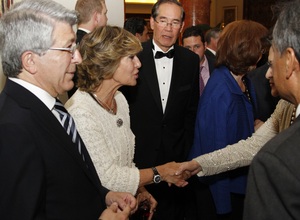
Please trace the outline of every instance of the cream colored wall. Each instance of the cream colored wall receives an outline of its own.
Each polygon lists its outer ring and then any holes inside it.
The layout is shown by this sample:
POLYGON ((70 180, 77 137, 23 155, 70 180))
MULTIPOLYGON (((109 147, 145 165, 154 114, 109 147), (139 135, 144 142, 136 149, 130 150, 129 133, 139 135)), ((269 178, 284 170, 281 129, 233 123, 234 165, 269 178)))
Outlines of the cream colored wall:
POLYGON ((211 0, 211 5, 210 22, 212 27, 216 26, 218 24, 223 22, 223 15, 224 15, 223 11, 224 7, 235 6, 237 7, 237 20, 241 20, 243 17, 243 0, 211 0))
MULTIPOLYGON (((237 19, 239 20, 243 18, 243 0, 211 0, 210 15, 210 26, 214 27, 218 24, 223 22, 223 7, 233 6, 237 6, 237 19)), ((151 12, 152 4, 126 4, 125 8, 125 12, 127 13, 138 14, 150 14, 151 12)))
MULTIPOLYGON (((124 14, 124 0, 106 0, 106 4, 108 11, 107 15, 108 17, 108 24, 112 25, 116 25, 122 27, 123 27, 125 15, 124 14)), ((70 9, 74 9, 75 8, 76 0, 53 0, 61 4, 70 9)), ((1 92, 5 83, 5 77, 3 74, 2 68, 0 64, 0 90, 1 92)), ((64 95, 62 99, 63 99, 63 102, 66 98, 66 95, 64 95)), ((15 0, 14 3, 22 1, 20 0, 15 0)), ((1 64, 1 59, 0 62, 1 64)))

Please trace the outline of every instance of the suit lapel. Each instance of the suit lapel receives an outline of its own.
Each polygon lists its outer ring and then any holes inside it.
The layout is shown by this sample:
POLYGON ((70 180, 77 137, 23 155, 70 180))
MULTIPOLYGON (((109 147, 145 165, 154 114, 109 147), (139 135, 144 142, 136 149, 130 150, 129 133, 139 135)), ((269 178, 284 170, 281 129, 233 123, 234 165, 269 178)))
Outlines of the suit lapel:
POLYGON ((10 96, 18 102, 21 106, 25 108, 30 109, 35 118, 37 123, 47 131, 52 137, 54 141, 74 158, 74 160, 84 171, 88 177, 95 185, 98 190, 101 184, 89 155, 84 145, 85 154, 88 156, 85 158, 86 162, 83 161, 81 156, 78 152, 77 148, 71 140, 71 139, 66 132, 57 119, 49 109, 34 95, 29 91, 21 86, 9 80, 7 80, 5 91, 10 96), (88 165, 88 169, 86 165, 88 165))

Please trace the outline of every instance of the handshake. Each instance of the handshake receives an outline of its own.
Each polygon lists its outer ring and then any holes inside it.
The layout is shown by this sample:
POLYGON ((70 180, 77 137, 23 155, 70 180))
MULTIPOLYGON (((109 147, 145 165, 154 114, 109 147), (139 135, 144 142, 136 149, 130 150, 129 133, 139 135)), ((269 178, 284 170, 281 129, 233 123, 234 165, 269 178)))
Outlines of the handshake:
POLYGON ((173 184, 177 186, 178 187, 183 187, 187 185, 188 183, 186 180, 192 176, 200 172, 202 169, 199 163, 194 160, 190 160, 192 161, 181 162, 183 163, 170 162, 156 167, 158 171, 161 176, 163 181, 168 182, 169 186, 173 184))

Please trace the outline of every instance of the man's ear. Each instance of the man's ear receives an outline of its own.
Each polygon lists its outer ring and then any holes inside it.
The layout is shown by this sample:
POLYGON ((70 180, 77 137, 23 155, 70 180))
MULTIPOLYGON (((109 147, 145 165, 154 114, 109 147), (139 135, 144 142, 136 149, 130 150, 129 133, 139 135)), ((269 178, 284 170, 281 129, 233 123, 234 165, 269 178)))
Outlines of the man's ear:
POLYGON ((292 75, 296 69, 299 69, 299 61, 297 60, 295 52, 293 48, 290 47, 286 49, 285 52, 284 56, 286 57, 285 62, 285 69, 286 79, 289 79, 292 75))
POLYGON ((100 13, 96 11, 95 11, 92 16, 93 23, 95 26, 99 26, 99 24, 98 24, 100 20, 101 13, 100 13))
POLYGON ((292 48, 290 48, 291 50, 291 57, 292 61, 291 66, 292 64, 292 70, 295 71, 299 72, 300 68, 299 64, 300 66, 300 64, 295 52, 296 51, 292 48))
POLYGON ((180 30, 180 34, 182 32, 185 25, 185 22, 183 20, 180 30))
POLYGON ((28 72, 32 74, 35 74, 37 70, 36 62, 35 58, 36 59, 37 54, 35 54, 31 51, 25 51, 22 55, 21 57, 22 63, 23 68, 28 72))
POLYGON ((150 17, 150 26, 153 31, 154 28, 154 22, 155 22, 153 17, 150 17))
POLYGON ((136 37, 141 41, 141 39, 142 35, 138 33, 136 33, 135 36, 136 37))

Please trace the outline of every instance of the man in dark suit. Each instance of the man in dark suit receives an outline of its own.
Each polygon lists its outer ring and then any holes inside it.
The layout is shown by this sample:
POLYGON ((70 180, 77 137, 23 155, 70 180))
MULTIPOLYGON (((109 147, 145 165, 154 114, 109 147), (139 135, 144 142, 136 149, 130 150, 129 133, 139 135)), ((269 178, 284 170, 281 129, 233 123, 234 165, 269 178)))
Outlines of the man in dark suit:
POLYGON ((200 71, 199 73, 200 93, 200 97, 208 80, 214 68, 214 63, 207 59, 206 55, 204 54, 206 50, 204 35, 202 31, 196 26, 191 26, 187 28, 186 28, 182 36, 182 46, 192 51, 198 55, 200 60, 200 71))
POLYGON ((8 78, 0 97, 0 219, 88 219, 92 220, 105 217, 109 219, 118 215, 124 215, 123 220, 127 217, 136 204, 134 197, 128 193, 121 193, 111 192, 102 186, 88 153, 76 130, 72 129, 74 136, 79 137, 79 141, 73 141, 63 126, 65 119, 70 119, 65 111, 65 117, 61 119, 60 114, 55 105, 57 96, 73 87, 72 79, 76 64, 81 63, 81 56, 76 49, 75 36, 72 26, 76 24, 77 17, 75 12, 68 10, 59 4, 50 0, 25 0, 16 4, 14 8, 5 14, 0 21, 0 43, 2 62, 4 73, 8 78), (121 209, 128 205, 124 213, 118 214, 116 208, 107 211, 100 215, 112 202, 118 202, 121 209))
POLYGON ((216 56, 217 46, 221 31, 219 28, 215 27, 207 31, 205 34, 206 49, 205 54, 207 58, 210 62, 214 64, 216 59, 216 56))
MULTIPOLYGON (((78 28, 76 34, 76 43, 80 43, 85 34, 89 33, 95 29, 97 27, 105 26, 107 23, 108 18, 107 17, 107 8, 105 2, 105 0, 77 0, 75 7, 75 9, 79 14, 80 15, 78 19, 78 28)), ((68 92, 68 97, 70 97, 75 93, 77 89, 76 85, 77 81, 77 73, 75 72, 73 79, 74 83, 74 87, 70 90, 68 92)))
POLYGON ((266 75, 270 81, 271 86, 276 88, 280 96, 298 106, 296 112, 296 119, 290 127, 279 134, 265 145, 261 150, 254 158, 250 167, 245 205, 244 220, 263 219, 281 220, 284 219, 299 219, 300 213, 300 171, 299 167, 300 155, 299 142, 300 144, 300 121, 299 117, 300 110, 299 106, 300 100, 300 95, 299 91, 300 85, 300 46, 299 23, 300 0, 295 0, 288 3, 283 7, 278 19, 274 27, 272 45, 269 54, 269 59, 270 69, 266 75))
POLYGON ((269 67, 267 63, 263 65, 248 73, 247 75, 253 84, 255 91, 257 103, 257 109, 255 113, 256 117, 256 119, 258 119, 264 122, 269 118, 274 111, 278 102, 281 98, 272 96, 269 81, 265 76, 269 67))
MULTIPOLYGON (((179 34, 183 27, 184 23, 184 12, 180 3, 175 0, 161 0, 154 4, 150 21, 151 28, 153 29, 153 39, 142 44, 143 50, 138 56, 142 64, 139 74, 137 86, 125 88, 129 90, 124 92, 128 100, 130 108, 131 127, 136 137, 136 150, 134 160, 139 168, 154 167, 161 164, 172 161, 185 161, 193 140, 195 119, 199 96, 199 58, 195 53, 175 44, 179 34)), ((147 188, 158 202, 155 219, 183 219, 183 213, 185 205, 189 200, 184 199, 185 189, 176 187, 160 182, 159 171, 154 170, 154 183, 147 188)))

